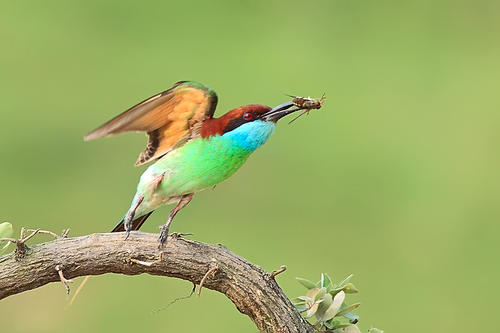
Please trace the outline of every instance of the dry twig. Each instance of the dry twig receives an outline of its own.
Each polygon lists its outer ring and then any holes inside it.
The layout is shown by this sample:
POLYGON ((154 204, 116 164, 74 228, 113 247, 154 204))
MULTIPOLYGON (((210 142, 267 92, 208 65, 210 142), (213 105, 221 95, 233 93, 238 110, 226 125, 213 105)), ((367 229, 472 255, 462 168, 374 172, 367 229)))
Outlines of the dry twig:
POLYGON ((61 236, 61 238, 66 238, 68 235, 70 231, 70 228, 66 228, 68 229, 63 229, 61 236))
POLYGON ((287 268, 287 266, 283 265, 278 268, 280 269, 274 271, 270 274, 270 278, 274 279, 276 275, 283 273, 287 268))
POLYGON ((27 229, 32 231, 31 235, 24 237, 26 229, 23 227, 22 229, 21 227, 20 237, 19 239, 9 238, 0 238, 0 241, 8 241, 16 244, 17 248, 16 253, 19 256, 23 256, 26 252, 26 247, 25 243, 34 236, 41 231, 40 230, 40 229, 33 230, 31 229, 27 229))
POLYGON ((26 229, 27 232, 33 232, 37 231, 37 233, 41 234, 45 234, 53 236, 55 239, 59 238, 59 236, 53 232, 44 230, 36 229, 26 229))
POLYGON ((200 282, 198 291, 197 295, 200 296, 201 294, 202 288, 204 284, 206 279, 211 275, 213 278, 215 274, 215 273, 218 268, 217 264, 213 264, 203 277, 200 282))
POLYGON ((70 283, 74 282, 73 281, 65 278, 61 267, 60 265, 56 265, 55 268, 59 276, 60 280, 64 286, 66 290, 66 293, 69 294, 70 292, 69 282, 70 283))

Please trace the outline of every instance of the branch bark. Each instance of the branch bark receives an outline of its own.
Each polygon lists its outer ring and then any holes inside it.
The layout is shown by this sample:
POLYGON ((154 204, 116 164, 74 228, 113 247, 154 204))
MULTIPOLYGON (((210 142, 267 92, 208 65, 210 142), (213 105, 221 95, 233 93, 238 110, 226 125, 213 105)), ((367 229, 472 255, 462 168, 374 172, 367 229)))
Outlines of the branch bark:
POLYGON ((314 328, 298 313, 270 274, 255 265, 236 255, 221 245, 211 245, 181 238, 170 237, 161 259, 157 247, 157 235, 134 231, 127 240, 123 241, 123 233, 94 234, 71 238, 62 238, 49 242, 31 246, 25 254, 21 256, 14 253, 0 257, 0 299, 42 286, 48 283, 61 281, 60 272, 68 279, 81 276, 111 273, 134 275, 145 273, 180 278, 199 285, 202 281, 203 287, 223 293, 232 301, 240 312, 249 316, 261 332, 314 332, 314 328))

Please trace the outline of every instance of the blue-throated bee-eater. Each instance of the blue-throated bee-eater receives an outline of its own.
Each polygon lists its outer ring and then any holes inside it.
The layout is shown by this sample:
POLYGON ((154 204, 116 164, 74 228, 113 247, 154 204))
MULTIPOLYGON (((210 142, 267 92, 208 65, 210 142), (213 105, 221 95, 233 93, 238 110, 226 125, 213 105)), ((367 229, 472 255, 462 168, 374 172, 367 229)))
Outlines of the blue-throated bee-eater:
POLYGON ((274 108, 263 105, 254 104, 237 107, 218 118, 213 117, 217 102, 217 95, 213 90, 199 83, 191 81, 179 81, 171 88, 148 99, 134 106, 85 136, 85 141, 113 135, 128 131, 142 131, 147 133, 149 139, 146 148, 139 157, 135 165, 140 165, 154 161, 142 174, 129 210, 112 231, 126 231, 127 237, 130 231, 139 229, 152 212, 163 204, 177 203, 176 207, 171 211, 159 237, 159 248, 166 242, 170 225, 175 215, 192 200, 195 193, 210 188, 226 179, 242 166, 252 152, 265 143, 273 132, 277 121, 284 116, 307 107, 292 102, 284 103, 274 108))

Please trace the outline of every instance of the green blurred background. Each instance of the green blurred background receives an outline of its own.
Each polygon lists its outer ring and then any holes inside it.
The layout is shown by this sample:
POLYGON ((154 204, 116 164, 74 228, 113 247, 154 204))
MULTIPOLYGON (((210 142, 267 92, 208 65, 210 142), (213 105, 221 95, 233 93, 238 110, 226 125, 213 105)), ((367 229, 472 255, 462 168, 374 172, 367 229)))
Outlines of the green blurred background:
MULTIPOLYGON (((175 81, 188 79, 202 82, 216 90, 220 100, 217 115, 242 104, 257 103, 275 105, 287 101, 285 94, 320 96, 325 91, 328 98, 324 108, 289 125, 283 121, 270 141, 253 155, 237 174, 214 190, 203 192, 175 219, 173 231, 194 233, 196 240, 224 244, 231 250, 270 271, 286 263, 288 270, 277 279, 289 298, 305 291, 293 278, 297 276, 316 280, 321 272, 328 272, 336 281, 354 272, 354 282, 362 292, 353 299, 362 302, 360 327, 365 330, 373 325, 389 332, 419 332, 494 331, 500 275, 498 262, 499 242, 499 87, 499 1, 228 1, 167 2, 111 1, 4 1, 0 5, 1 66, 0 221, 12 221, 18 232, 21 225, 59 231, 70 226, 72 236, 108 231, 126 211, 143 168, 132 167, 146 140, 142 135, 132 134, 84 144, 82 138, 87 132, 141 100, 170 87, 175 81)), ((188 295, 192 284, 180 280, 149 276, 106 275, 92 278, 73 306, 66 308, 68 300, 60 284, 53 284, 0 301, 2 332, 121 332, 125 331, 218 332, 254 332, 256 327, 221 294, 206 290, 201 298, 193 297, 164 309, 172 299, 188 295)), ((154 233, 165 220, 170 206, 155 212, 143 229, 154 233)))

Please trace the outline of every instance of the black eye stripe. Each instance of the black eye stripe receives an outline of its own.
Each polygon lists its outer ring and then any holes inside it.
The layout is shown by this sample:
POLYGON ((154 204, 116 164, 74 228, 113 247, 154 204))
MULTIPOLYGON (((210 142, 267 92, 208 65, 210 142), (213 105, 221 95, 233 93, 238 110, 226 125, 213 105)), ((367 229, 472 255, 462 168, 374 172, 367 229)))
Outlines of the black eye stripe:
POLYGON ((245 113, 237 118, 231 119, 227 124, 222 133, 226 133, 233 130, 242 125, 246 123, 251 122, 258 119, 259 118, 259 114, 252 112, 245 112, 245 113), (248 118, 246 117, 251 116, 248 118))
POLYGON ((229 121, 224 129, 224 133, 231 131, 243 124, 246 123, 247 123, 247 121, 241 117, 239 117, 229 121))

